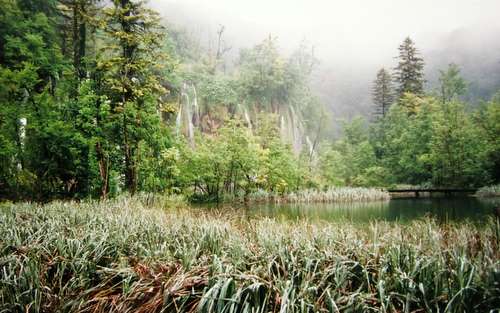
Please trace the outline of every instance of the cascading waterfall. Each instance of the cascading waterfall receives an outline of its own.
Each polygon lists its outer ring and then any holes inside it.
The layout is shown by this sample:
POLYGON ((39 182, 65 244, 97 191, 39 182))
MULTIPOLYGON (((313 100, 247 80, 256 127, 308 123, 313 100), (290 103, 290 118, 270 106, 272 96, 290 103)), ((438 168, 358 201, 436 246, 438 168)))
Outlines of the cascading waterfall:
POLYGON ((246 109, 245 107, 244 111, 244 115, 247 123, 250 130, 252 130, 252 124, 247 110, 246 109))
POLYGON ((237 110, 238 114, 239 114, 244 118, 248 128, 249 128, 251 131, 253 127, 252 124, 249 114, 246 108, 244 107, 239 103, 237 105, 237 110))
POLYGON ((197 92, 195 87, 193 83, 192 85, 193 98, 194 112, 195 116, 193 117, 195 118, 194 121, 195 126, 199 126, 200 122, 200 112, 198 104, 197 96, 197 92))
MULTIPOLYGON (((21 146, 22 149, 24 149, 26 134, 27 119, 26 117, 22 117, 18 119, 19 127, 19 134, 18 132, 19 139, 21 146)), ((28 101, 30 95, 27 89, 23 89, 23 102, 25 105, 28 101)), ((20 166, 20 164, 17 165, 20 166)))
POLYGON ((177 136, 180 136, 181 132, 182 122, 182 106, 180 106, 177 114, 176 121, 176 132, 177 136))
POLYGON ((305 133, 303 124, 302 119, 299 114, 297 114, 293 106, 292 105, 280 114, 280 133, 282 140, 283 140, 291 144, 294 152, 297 156, 301 152, 304 146, 306 146, 311 157, 315 155, 313 144, 308 136, 304 136, 305 133))
POLYGON ((190 98, 187 92, 184 92, 183 95, 185 99, 186 103, 185 108, 186 106, 186 113, 188 133, 188 139, 193 146, 194 142, 194 127, 193 122, 192 105, 190 101, 190 98))
POLYGON ((194 123, 199 124, 199 110, 196 91, 194 85, 189 85, 185 82, 182 87, 180 92, 181 97, 178 111, 176 119, 176 132, 178 136, 184 133, 188 138, 190 143, 194 148, 194 123), (191 100, 189 93, 190 90, 193 96, 191 100))
POLYGON ((306 136, 306 142, 308 146, 309 150, 309 155, 311 158, 315 156, 314 146, 313 145, 309 137, 310 136, 306 136))
POLYGON ((286 129, 285 118, 282 114, 280 117, 280 134, 282 139, 286 138, 286 129))
POLYGON ((24 145, 26 134, 27 118, 23 117, 19 119, 19 137, 22 148, 24 145))
MULTIPOLYGON (((24 150, 26 134, 27 118, 23 117, 21 119, 20 117, 18 121, 19 125, 19 129, 18 133, 19 139, 21 145, 21 149, 24 150)), ((17 165, 18 169, 21 170, 22 168, 22 164, 19 162, 17 165)))
POLYGON ((280 129, 281 139, 287 143, 291 143, 293 148, 293 141, 294 143, 293 134, 293 127, 291 119, 290 111, 286 109, 286 111, 281 113, 280 116, 280 129))
MULTIPOLYGON (((201 122, 200 115, 200 108, 198 103, 196 87, 192 84, 185 82, 182 86, 180 95, 181 95, 178 112, 176 118, 176 132, 177 136, 184 135, 188 138, 190 144, 194 148, 195 141, 194 134, 195 128, 200 126, 201 122)), ((304 129, 301 116, 295 110, 294 106, 290 106, 280 112, 279 121, 279 127, 281 139, 292 145, 293 152, 298 155, 305 146, 311 158, 315 156, 314 146, 309 137, 305 135, 304 129)), ((237 103, 238 113, 245 121, 251 132, 253 129, 253 125, 247 108, 237 103)))
POLYGON ((292 138, 291 138, 294 151, 297 154, 299 154, 302 148, 303 139, 302 138, 302 131, 301 122, 292 105, 290 107, 291 124, 292 128, 292 138))

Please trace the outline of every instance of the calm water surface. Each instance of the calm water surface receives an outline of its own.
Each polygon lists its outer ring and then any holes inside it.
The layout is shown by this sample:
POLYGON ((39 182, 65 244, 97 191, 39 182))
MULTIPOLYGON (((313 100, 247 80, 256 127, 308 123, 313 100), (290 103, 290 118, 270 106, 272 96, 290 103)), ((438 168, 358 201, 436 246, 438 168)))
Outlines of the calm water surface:
POLYGON ((472 197, 455 197, 451 198, 417 198, 395 199, 384 202, 358 203, 300 204, 253 204, 246 208, 246 213, 252 216, 263 216, 284 219, 308 219, 313 220, 336 221, 369 222, 376 220, 407 222, 427 216, 431 216, 441 222, 452 222, 469 221, 479 223, 494 215, 494 208, 500 206, 500 198, 481 199, 472 197))

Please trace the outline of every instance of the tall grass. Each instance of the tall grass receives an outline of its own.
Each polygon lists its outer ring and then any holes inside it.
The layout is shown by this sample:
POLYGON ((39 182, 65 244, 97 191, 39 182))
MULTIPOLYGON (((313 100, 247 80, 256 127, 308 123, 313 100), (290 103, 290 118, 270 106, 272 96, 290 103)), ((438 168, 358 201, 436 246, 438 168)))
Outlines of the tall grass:
POLYGON ((183 209, 164 210, 142 200, 121 198, 113 201, 72 203, 61 202, 43 206, 29 204, 5 205, 0 208, 0 312, 408 312, 432 311, 447 312, 488 312, 500 307, 500 263, 498 221, 491 220, 480 228, 471 224, 441 225, 432 220, 420 220, 406 226, 382 222, 372 223, 368 228, 347 224, 312 224, 306 221, 286 223, 268 219, 248 220, 236 214, 200 212, 183 209))
POLYGON ((486 186, 481 188, 476 192, 476 196, 483 197, 500 197, 500 185, 494 185, 490 186, 486 186))
POLYGON ((340 202, 357 202, 372 201, 389 200, 390 196, 388 192, 382 189, 374 188, 352 187, 332 187, 326 190, 307 189, 283 195, 279 195, 260 190, 250 195, 250 200, 256 202, 274 202, 279 203, 283 202, 292 203, 317 203, 340 202))

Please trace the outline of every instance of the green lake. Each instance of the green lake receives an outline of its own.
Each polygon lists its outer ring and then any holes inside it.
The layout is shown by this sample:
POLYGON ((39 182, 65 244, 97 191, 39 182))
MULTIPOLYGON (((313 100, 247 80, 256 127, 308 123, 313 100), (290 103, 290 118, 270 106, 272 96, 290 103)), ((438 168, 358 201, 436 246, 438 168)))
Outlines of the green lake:
POLYGON ((500 206, 500 198, 481 199, 473 197, 436 197, 434 198, 414 198, 394 199, 382 202, 354 203, 319 203, 253 204, 245 207, 245 212, 250 216, 259 216, 290 220, 303 219, 329 221, 371 222, 377 220, 400 222, 407 222, 429 216, 440 222, 456 222, 467 221, 478 223, 495 216, 494 209, 500 206))

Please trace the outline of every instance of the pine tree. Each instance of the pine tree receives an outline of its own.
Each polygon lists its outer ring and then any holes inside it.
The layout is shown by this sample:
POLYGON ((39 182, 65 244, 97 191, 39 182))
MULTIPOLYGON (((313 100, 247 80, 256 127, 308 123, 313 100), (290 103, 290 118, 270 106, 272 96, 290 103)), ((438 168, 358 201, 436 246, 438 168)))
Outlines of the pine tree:
POLYGON ((159 70, 161 58, 160 46, 163 39, 163 35, 158 16, 154 11, 146 8, 144 1, 121 0, 114 0, 111 6, 103 10, 105 18, 103 22, 105 33, 110 41, 98 62, 98 69, 103 75, 103 88, 110 102, 111 115, 109 118, 112 122, 113 139, 120 148, 123 163, 119 165, 125 179, 125 186, 131 194, 136 191, 138 182, 139 151, 140 143, 151 139, 158 130, 159 124, 159 117, 157 113, 159 95, 165 92, 159 83, 159 70))
POLYGON ((412 93, 418 95, 423 94, 424 84, 424 61, 411 38, 407 37, 399 47, 399 55, 398 57, 399 61, 398 65, 394 70, 394 81, 398 84, 397 91, 399 98, 405 93, 412 93))
POLYGON ((62 21, 60 27, 63 34, 61 46, 63 52, 68 58, 71 57, 73 61, 73 65, 75 72, 77 78, 81 80, 86 77, 86 68, 85 59, 87 55, 87 49, 88 41, 87 37, 89 32, 89 24, 92 24, 92 20, 98 13, 98 7, 95 5, 101 0, 58 0, 60 4, 59 6, 60 14, 62 17, 62 21))
POLYGON ((387 113, 390 106, 394 101, 394 96, 392 82, 391 74, 384 67, 378 71, 376 79, 373 86, 372 95, 373 101, 376 106, 375 112, 374 114, 378 117, 385 117, 386 113, 387 113))

